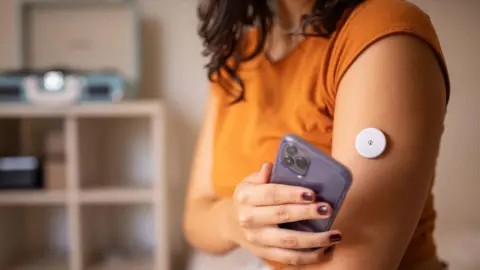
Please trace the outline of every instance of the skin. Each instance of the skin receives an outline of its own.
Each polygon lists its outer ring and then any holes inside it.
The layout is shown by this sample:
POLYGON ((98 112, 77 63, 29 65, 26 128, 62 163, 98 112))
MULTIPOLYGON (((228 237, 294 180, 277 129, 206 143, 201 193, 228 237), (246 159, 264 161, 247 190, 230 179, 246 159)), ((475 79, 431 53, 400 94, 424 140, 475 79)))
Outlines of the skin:
POLYGON ((288 35, 289 32, 297 32, 301 26, 298 22, 301 20, 301 16, 313 8, 313 1, 309 0, 292 1, 284 0, 278 0, 276 5, 277 13, 277 20, 271 30, 271 33, 268 38, 266 44, 266 52, 269 59, 274 62, 279 61, 293 50, 294 50, 299 43, 305 38, 300 35, 288 35))
MULTIPOLYGON (((288 221, 325 217, 316 211, 320 205, 303 200, 302 196, 308 189, 267 184, 272 165, 268 163, 237 186, 233 199, 220 199, 214 194, 211 181, 212 141, 215 122, 214 109, 217 102, 213 96, 209 98, 203 127, 199 138, 188 191, 184 227, 185 235, 191 245, 203 251, 219 255, 224 254, 240 246, 248 249, 259 257, 273 261, 297 266, 292 269, 317 270, 376 270, 397 269, 399 263, 415 229, 430 189, 443 129, 446 99, 444 78, 437 60, 429 47, 418 39, 404 35, 394 35, 377 42, 364 52, 349 69, 339 84, 335 107, 332 156, 350 169, 354 177, 353 185, 335 222, 333 231, 325 233, 302 233, 281 230, 274 225, 288 221), (357 134, 366 127, 376 127, 385 132, 388 138, 388 150, 382 157, 377 159, 367 159, 360 156, 355 149, 353 143, 357 134), (290 248, 325 247, 338 244, 332 254, 324 255, 324 249, 311 252, 298 252, 290 248), (329 235, 342 233, 343 239, 339 244, 330 242, 329 235)), ((268 49, 271 58, 280 59, 299 41, 290 39, 274 29, 268 49)), ((304 7, 307 1, 283 1, 281 6, 287 7, 285 24, 296 21, 296 11, 304 7)))

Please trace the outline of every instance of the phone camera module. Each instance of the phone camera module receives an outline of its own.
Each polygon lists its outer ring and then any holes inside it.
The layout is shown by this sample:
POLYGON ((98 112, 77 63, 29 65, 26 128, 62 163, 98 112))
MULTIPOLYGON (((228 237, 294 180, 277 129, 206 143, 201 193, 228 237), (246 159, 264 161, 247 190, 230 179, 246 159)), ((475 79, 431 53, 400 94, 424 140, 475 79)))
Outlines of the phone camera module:
POLYGON ((291 167, 295 165, 295 162, 293 158, 289 156, 287 156, 283 158, 283 162, 286 166, 291 167))
POLYGON ((298 152, 298 151, 297 147, 296 147, 292 145, 288 145, 286 148, 286 152, 290 155, 293 156, 297 154, 298 152))
POLYGON ((308 162, 306 158, 302 157, 298 157, 295 162, 298 167, 299 168, 303 170, 307 168, 308 166, 308 162))

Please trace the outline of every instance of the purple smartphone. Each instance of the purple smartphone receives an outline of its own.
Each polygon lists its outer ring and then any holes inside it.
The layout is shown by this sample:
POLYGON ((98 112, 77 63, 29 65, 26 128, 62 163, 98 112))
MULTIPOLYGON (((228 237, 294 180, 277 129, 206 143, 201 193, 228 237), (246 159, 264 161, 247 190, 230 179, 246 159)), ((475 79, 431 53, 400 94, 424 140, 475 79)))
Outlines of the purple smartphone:
POLYGON ((344 166, 332 158, 297 136, 292 134, 288 134, 282 139, 274 166, 271 175, 270 183, 299 186, 305 187, 314 191, 318 202, 328 202, 332 207, 333 212, 329 219, 324 219, 308 220, 282 224, 279 226, 282 228, 300 231, 317 232, 324 232, 330 230, 336 216, 351 185, 352 179, 350 171, 344 166))

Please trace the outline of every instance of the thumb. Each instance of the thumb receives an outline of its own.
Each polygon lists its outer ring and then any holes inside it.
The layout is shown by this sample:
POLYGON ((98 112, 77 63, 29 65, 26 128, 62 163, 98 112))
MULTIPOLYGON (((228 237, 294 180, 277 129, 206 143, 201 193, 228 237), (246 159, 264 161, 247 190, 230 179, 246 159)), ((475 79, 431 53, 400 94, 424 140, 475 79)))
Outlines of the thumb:
POLYGON ((263 164, 261 169, 260 171, 257 175, 255 181, 258 184, 266 184, 270 182, 270 178, 273 167, 273 164, 269 162, 263 164))

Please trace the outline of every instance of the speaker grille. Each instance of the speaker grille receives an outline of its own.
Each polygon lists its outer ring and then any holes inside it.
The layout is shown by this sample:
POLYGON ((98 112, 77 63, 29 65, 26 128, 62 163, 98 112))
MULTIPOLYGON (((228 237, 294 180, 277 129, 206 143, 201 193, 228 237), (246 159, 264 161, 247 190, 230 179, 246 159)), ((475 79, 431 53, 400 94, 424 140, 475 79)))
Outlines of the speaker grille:
POLYGON ((109 96, 110 92, 110 87, 106 86, 89 86, 87 90, 87 92, 90 96, 101 97, 109 96))
POLYGON ((19 86, 0 86, 0 100, 16 100, 20 98, 21 94, 21 87, 19 86))

